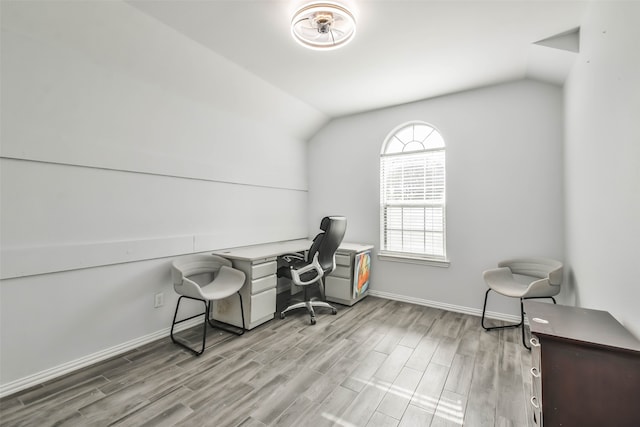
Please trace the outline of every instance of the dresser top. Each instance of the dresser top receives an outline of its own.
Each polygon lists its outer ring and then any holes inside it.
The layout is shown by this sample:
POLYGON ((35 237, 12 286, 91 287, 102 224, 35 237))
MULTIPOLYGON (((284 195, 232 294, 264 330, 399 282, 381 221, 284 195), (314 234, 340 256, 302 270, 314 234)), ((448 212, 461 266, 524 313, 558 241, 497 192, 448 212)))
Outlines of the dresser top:
POLYGON ((529 323, 531 332, 539 336, 554 337, 583 342, 601 346, 612 347, 640 352, 640 341, 636 338, 626 329, 609 313, 604 311, 525 300, 524 307, 529 323))

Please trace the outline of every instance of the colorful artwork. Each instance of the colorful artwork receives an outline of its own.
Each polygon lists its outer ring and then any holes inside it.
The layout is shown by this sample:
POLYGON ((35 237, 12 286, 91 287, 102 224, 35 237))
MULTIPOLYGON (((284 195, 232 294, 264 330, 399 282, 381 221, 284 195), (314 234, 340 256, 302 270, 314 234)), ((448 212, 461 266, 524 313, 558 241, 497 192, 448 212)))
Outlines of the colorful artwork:
POLYGON ((364 252, 355 255, 355 263, 353 295, 354 299, 365 293, 368 289, 369 285, 371 256, 369 252, 364 252))

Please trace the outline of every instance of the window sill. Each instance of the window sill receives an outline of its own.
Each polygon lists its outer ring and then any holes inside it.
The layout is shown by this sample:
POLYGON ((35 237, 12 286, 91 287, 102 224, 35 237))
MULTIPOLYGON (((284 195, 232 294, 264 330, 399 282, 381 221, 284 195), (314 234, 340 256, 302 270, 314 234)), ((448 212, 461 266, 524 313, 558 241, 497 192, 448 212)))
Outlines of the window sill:
POLYGON ((399 262, 432 266, 444 268, 448 268, 450 265, 450 261, 447 259, 436 259, 407 254, 389 253, 380 252, 378 255, 379 260, 395 262, 399 262))

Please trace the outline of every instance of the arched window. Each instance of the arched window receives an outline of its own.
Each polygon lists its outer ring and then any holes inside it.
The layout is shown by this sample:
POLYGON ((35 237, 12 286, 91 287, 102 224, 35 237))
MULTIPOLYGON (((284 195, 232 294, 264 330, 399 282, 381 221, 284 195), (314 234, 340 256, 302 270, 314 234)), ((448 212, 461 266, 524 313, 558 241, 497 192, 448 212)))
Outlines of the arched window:
POLYGON ((446 262, 445 210, 446 205, 445 190, 445 143, 440 133, 432 126, 423 122, 411 122, 394 129, 385 140, 380 154, 380 169, 381 203, 380 207, 381 247, 381 254, 386 255, 446 262))

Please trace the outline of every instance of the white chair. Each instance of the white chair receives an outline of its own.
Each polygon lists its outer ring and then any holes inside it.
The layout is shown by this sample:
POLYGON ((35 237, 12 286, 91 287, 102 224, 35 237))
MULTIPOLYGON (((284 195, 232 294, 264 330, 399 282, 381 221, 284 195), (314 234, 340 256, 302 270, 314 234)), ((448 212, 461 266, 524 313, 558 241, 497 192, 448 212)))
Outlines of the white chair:
POLYGON ((556 302, 554 296, 559 293, 563 277, 563 264, 555 260, 544 258, 519 258, 502 261, 498 264, 498 268, 485 271, 482 276, 489 288, 485 294, 481 323, 482 327, 487 331, 495 329, 518 327, 522 327, 522 343, 528 349, 525 338, 523 299, 552 298, 554 305, 556 302), (488 295, 491 290, 505 296, 520 299, 520 311, 521 316, 520 323, 490 327, 485 326, 485 315, 488 295), (521 281, 516 277, 521 275, 521 281))
POLYGON ((219 256, 207 254, 196 254, 174 261, 171 266, 174 289, 180 296, 177 303, 173 319, 170 335, 173 342, 198 355, 202 354, 205 348, 207 328, 207 322, 212 327, 238 335, 242 335, 245 330, 244 312, 240 290, 245 280, 244 272, 231 268, 232 262, 219 256), (242 321, 242 329, 218 321, 214 322, 210 319, 211 301, 221 300, 229 297, 237 293, 240 300, 240 306, 242 321), (204 315, 203 326, 202 348, 198 350, 191 347, 186 343, 174 337, 174 328, 176 324, 204 315), (183 298, 195 300, 203 302, 205 306, 204 312, 176 321, 180 304, 183 298), (202 286, 192 277, 205 274, 213 275, 213 280, 202 286))

